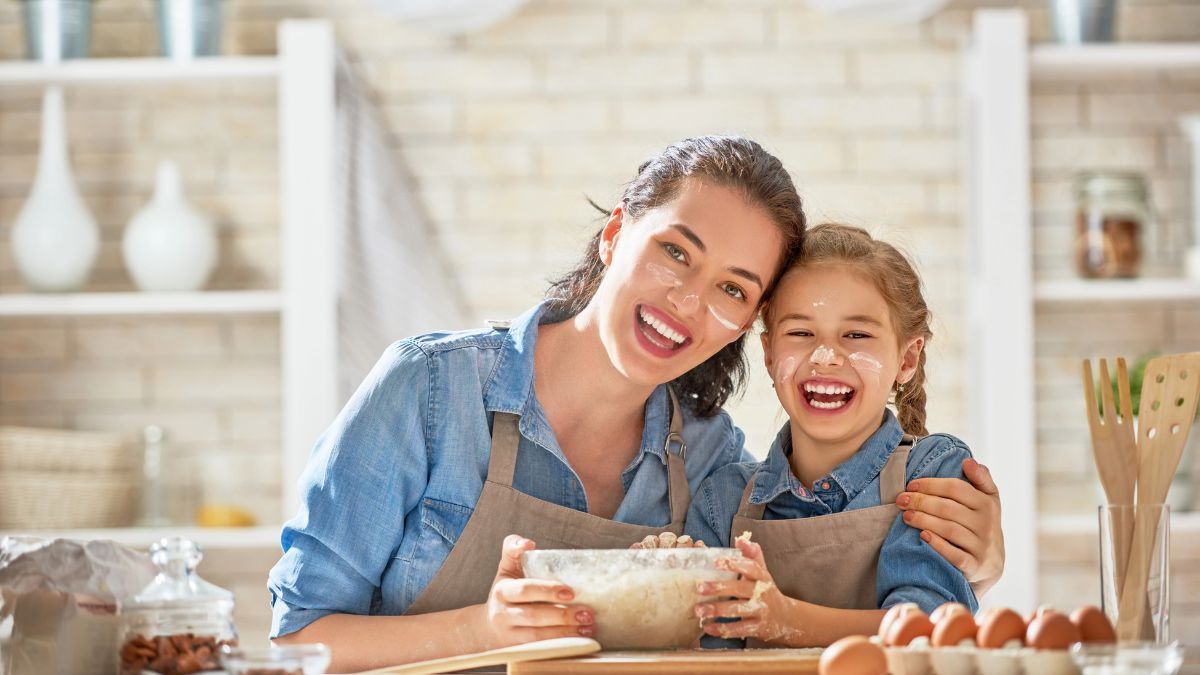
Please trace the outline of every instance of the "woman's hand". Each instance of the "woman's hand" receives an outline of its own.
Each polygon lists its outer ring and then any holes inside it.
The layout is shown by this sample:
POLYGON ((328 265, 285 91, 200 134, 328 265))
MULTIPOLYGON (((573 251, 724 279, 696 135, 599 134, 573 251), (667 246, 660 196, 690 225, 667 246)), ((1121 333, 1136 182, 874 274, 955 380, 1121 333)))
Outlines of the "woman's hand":
POLYGON ((570 587, 557 582, 524 578, 520 555, 535 548, 535 542, 516 535, 510 535, 504 540, 501 560, 485 607, 486 629, 490 649, 534 641, 562 637, 592 637, 595 633, 593 611, 588 606, 569 604, 574 598, 574 592, 570 587))
POLYGON ((898 497, 896 503, 904 512, 904 521, 910 526, 921 530, 921 538, 943 557, 963 572, 978 598, 994 585, 1002 575, 1005 557, 1003 534, 1001 527, 1001 507, 998 489, 986 467, 971 458, 963 461, 963 471, 970 484, 955 478, 924 478, 912 481, 898 497))
POLYGON ((702 582, 697 585, 699 595, 713 595, 733 599, 698 603, 695 608, 696 615, 700 617, 706 634, 724 638, 756 638, 760 640, 787 645, 789 638, 798 637, 801 633, 795 619, 798 601, 783 595, 776 585, 766 566, 759 543, 735 539, 735 545, 743 553, 744 558, 721 558, 716 563, 716 567, 740 573, 739 580, 702 582), (738 618, 741 622, 725 623, 715 622, 717 618, 738 618))

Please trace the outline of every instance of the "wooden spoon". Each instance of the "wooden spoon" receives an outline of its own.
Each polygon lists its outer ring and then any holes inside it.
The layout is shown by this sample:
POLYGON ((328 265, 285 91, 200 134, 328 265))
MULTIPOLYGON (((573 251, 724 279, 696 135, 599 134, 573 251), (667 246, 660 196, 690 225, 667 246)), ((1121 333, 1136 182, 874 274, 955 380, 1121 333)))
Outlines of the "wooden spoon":
POLYGON ((1139 412, 1138 445, 1139 463, 1136 496, 1135 524, 1129 563, 1119 606, 1118 635, 1119 639, 1154 639, 1153 628, 1148 620, 1147 587, 1158 524, 1158 512, 1153 508, 1163 503, 1180 460, 1195 415, 1200 394, 1200 352, 1151 359, 1146 369, 1139 412))
POLYGON ((566 637, 539 641, 477 653, 461 655, 401 665, 363 672, 359 675, 421 675, 456 672, 462 670, 545 659, 554 659, 586 655, 600 651, 600 644, 593 639, 580 637, 566 637))

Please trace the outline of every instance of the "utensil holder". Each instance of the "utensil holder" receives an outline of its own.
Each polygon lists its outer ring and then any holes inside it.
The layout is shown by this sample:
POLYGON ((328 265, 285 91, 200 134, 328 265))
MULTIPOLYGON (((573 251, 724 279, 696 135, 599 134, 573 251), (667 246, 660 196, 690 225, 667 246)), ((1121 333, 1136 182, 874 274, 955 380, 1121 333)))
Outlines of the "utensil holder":
POLYGON ((1118 640, 1143 640, 1165 645, 1169 636, 1170 563, 1169 536, 1170 507, 1164 504, 1146 505, 1109 505, 1099 507, 1102 608, 1118 631, 1118 640), (1138 584, 1144 591, 1134 594, 1125 594, 1125 584, 1138 584), (1121 605, 1122 595, 1140 600, 1141 606, 1121 605), (1127 616, 1122 629, 1121 617, 1126 614, 1143 617, 1140 622, 1130 622, 1127 616), (1143 534, 1140 538, 1135 536, 1135 532, 1143 534))

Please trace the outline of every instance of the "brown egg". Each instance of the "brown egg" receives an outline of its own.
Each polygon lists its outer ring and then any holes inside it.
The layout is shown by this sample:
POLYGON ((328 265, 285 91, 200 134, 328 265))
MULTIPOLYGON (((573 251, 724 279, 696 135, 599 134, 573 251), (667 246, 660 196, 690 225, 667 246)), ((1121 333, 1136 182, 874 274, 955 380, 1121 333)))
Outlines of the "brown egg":
POLYGON ((887 661, 883 648, 871 642, 865 636, 850 636, 838 640, 823 651, 819 663, 819 675, 885 675, 888 671, 887 661))
POLYGON ((934 627, 928 616, 918 609, 914 611, 904 612, 892 622, 884 641, 887 646, 898 647, 908 646, 913 640, 919 637, 931 637, 934 627))
POLYGON ((886 639, 888 630, 893 622, 902 614, 914 611, 921 611, 919 607, 916 603, 901 603, 891 607, 885 614, 879 625, 879 629, 877 634, 879 638, 886 639))
POLYGON ((951 602, 947 602, 936 608, 929 616, 930 620, 936 625, 940 623, 943 618, 952 612, 965 612, 969 613, 969 608, 960 603, 951 602))
POLYGON ((1036 649, 1047 649, 1064 650, 1068 648, 1074 643, 1081 640, 1080 629, 1072 622, 1068 616, 1056 611, 1039 611, 1035 619, 1028 626, 1025 638, 1026 644, 1036 649))
POLYGON ((1116 643, 1115 631, 1107 616, 1100 609, 1093 606, 1085 606, 1077 609, 1070 616, 1071 622, 1077 626, 1080 632, 1082 642, 1089 643, 1116 643))
POLYGON ((977 625, 975 619, 964 606, 962 610, 952 609, 941 617, 935 624, 931 639, 931 644, 936 647, 955 646, 968 639, 974 640, 977 633, 977 625))
POLYGON ((1019 614, 1009 608, 990 608, 979 615, 977 620, 978 626, 977 642, 980 647, 993 649, 1002 647, 1011 640, 1023 640, 1026 629, 1026 623, 1019 614))

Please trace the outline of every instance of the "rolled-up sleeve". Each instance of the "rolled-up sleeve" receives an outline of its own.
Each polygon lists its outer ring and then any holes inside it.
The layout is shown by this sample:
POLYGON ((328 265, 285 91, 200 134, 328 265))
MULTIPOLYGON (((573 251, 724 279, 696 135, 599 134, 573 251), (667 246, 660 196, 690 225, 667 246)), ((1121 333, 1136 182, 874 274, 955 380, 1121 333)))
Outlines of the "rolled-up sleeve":
POLYGON ((429 461, 426 442, 430 371, 426 354, 417 343, 407 340, 391 345, 316 445, 299 481, 300 510, 284 525, 281 538, 283 555, 270 572, 268 581, 273 611, 271 638, 292 633, 331 613, 369 614, 377 598, 382 576, 403 539, 406 517, 416 508, 427 486, 429 461))
MULTIPOLYGON (((903 602, 915 602, 927 613, 946 602, 958 602, 966 605, 974 612, 978 605, 972 589, 962 573, 920 538, 920 531, 905 524, 901 515, 897 515, 881 550, 877 574, 877 597, 880 608, 887 608, 903 602)), ((953 436, 937 435, 921 440, 927 446, 919 456, 915 453, 910 465, 916 469, 909 472, 908 480, 925 477, 950 477, 963 478, 961 467, 963 461, 971 456, 968 447, 953 436)))

